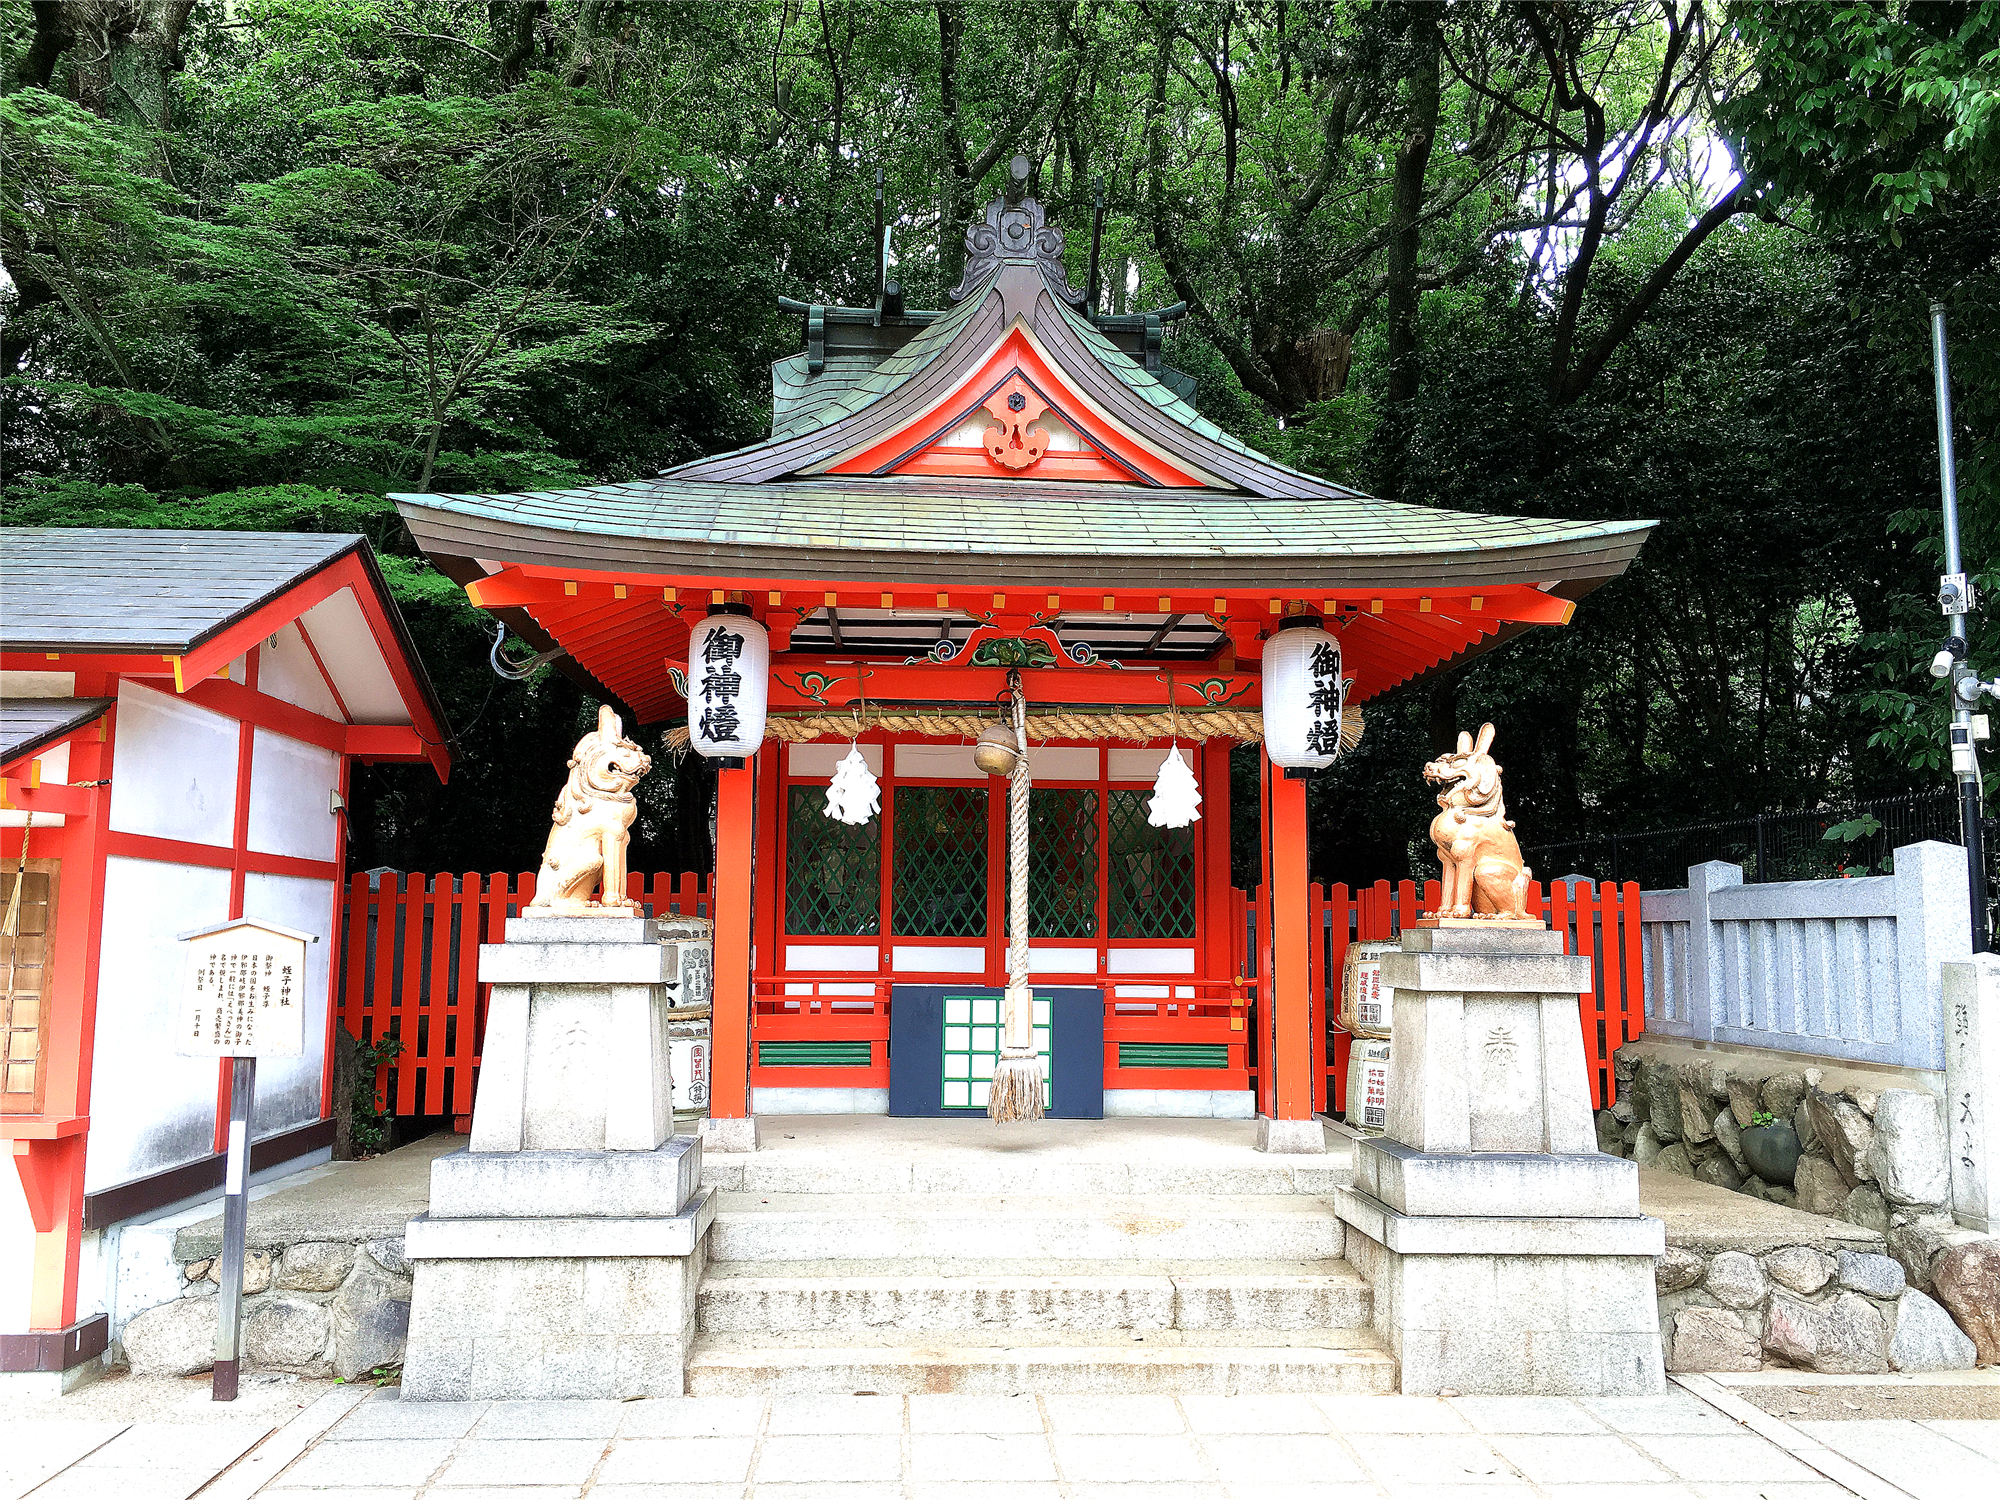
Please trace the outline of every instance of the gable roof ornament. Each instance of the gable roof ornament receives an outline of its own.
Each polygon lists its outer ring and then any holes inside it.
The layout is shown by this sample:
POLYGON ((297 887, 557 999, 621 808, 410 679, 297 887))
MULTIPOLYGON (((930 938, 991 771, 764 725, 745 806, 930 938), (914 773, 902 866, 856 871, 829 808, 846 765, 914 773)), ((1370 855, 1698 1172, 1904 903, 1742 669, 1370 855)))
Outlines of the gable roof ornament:
POLYGON ((1083 306, 1085 293, 1070 286, 1063 258, 1065 239, 1061 229, 1046 225, 1044 209, 1037 200, 1020 196, 1031 169, 1026 156, 1015 156, 1009 168, 1012 185, 1007 196, 994 198, 986 207, 984 222, 970 226, 965 234, 966 263, 959 284, 946 294, 953 304, 959 303, 996 270, 1003 260, 1033 260, 1052 293, 1074 308, 1083 306))

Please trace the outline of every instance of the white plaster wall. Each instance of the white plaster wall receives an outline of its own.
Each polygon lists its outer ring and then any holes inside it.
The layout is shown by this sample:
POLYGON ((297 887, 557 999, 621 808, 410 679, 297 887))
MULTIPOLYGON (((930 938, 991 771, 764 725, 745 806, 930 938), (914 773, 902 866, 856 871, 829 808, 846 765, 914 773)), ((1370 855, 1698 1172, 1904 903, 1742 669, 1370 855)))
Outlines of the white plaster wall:
POLYGON ((330 795, 339 785, 340 757, 332 751, 260 728, 254 730, 247 843, 251 851, 332 862, 337 852, 337 821, 331 809, 330 795))
POLYGON ((10 1160, 0 1178, 0 1333, 25 1332, 28 1327, 32 1275, 34 1230, 18 1175, 10 1160))
POLYGON ((116 831, 228 847, 233 841, 239 727, 235 721, 125 680, 120 685, 109 826, 116 831))
POLYGON ((254 873, 246 876, 244 914, 319 936, 320 941, 306 945, 304 1047, 301 1057, 259 1059, 252 1139, 261 1139, 321 1119, 321 1081, 324 1070, 334 890, 334 882, 254 873))
POLYGON ((344 722, 344 716, 322 673, 314 660, 296 623, 290 623, 258 649, 258 691, 337 722, 344 722))
POLYGON ((168 1167, 205 1157, 213 1151, 218 1072, 215 1060, 181 1057, 174 1052, 171 1020, 184 957, 176 934, 227 919, 230 873, 221 869, 116 857, 107 859, 92 1080, 91 1127, 85 1172, 86 1192, 96 1192, 168 1167))
POLYGON ((409 713, 352 589, 342 589, 301 616, 303 624, 350 712, 354 723, 410 723, 409 713))
POLYGON ((7 670, 0 672, 0 698, 66 698, 75 696, 75 672, 7 670))
MULTIPOLYGON (((66 742, 34 756, 42 763, 42 779, 44 783, 67 783, 72 747, 66 742)), ((44 811, 34 815, 34 830, 63 826, 66 822, 66 814, 54 814, 44 811)), ((0 810, 0 827, 26 827, 29 815, 25 811, 0 810)), ((38 856, 45 852, 30 833, 31 853, 38 856)))

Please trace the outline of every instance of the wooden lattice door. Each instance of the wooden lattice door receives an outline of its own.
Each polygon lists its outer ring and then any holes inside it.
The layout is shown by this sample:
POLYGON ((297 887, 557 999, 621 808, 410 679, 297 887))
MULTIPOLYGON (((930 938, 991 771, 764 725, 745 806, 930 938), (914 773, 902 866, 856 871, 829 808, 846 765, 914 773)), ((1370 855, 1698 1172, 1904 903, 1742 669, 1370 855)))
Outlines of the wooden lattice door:
POLYGON ((53 940, 60 861, 30 859, 23 873, 18 865, 0 870, 0 976, 4 976, 4 991, 0 991, 0 1114, 40 1114, 49 1023, 48 990, 49 961, 53 940))

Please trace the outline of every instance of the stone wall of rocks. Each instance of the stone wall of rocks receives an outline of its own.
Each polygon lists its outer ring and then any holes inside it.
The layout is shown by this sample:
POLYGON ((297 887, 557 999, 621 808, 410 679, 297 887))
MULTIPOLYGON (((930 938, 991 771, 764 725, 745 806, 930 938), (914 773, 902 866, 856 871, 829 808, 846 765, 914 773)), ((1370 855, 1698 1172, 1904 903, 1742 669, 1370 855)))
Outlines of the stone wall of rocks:
MULTIPOLYGON (((2000 1358, 2000 1349, 1984 1350, 1958 1324, 1981 1322, 1977 1302, 1951 1308, 1909 1284, 1902 1264, 1885 1255, 1793 1245, 1758 1254, 1730 1249, 1711 1253, 1672 1244, 1655 1268, 1667 1369, 1677 1372, 1756 1371, 1769 1361, 1830 1374, 1969 1369, 2000 1358)), ((1951 1288, 1933 1288, 1950 1297, 1951 1288)))
MULTIPOLYGON (((403 1361, 413 1280, 400 1237, 357 1244, 317 1241, 249 1251, 246 1255, 243 1315, 243 1353, 245 1368, 351 1379, 403 1361)), ((141 1312, 127 1323, 122 1334, 123 1361, 138 1374, 190 1375, 212 1368, 216 1322, 216 1261, 203 1259, 181 1265, 186 1289, 181 1297, 141 1312)))
POLYGON ((1871 1089, 1818 1068, 1772 1070, 1726 1058, 1677 1061, 1643 1052, 1638 1044, 1628 1044, 1615 1055, 1618 1097, 1614 1108, 1597 1113, 1599 1149, 1635 1160, 1643 1167, 1672 1172, 1825 1217, 1848 1220, 1890 1237, 1908 1229, 1908 1237, 1951 1229, 1949 1165, 1940 1102, 1928 1092, 1912 1088, 1871 1089), (1739 1134, 1761 1110, 1793 1125, 1803 1149, 1794 1184, 1766 1182, 1753 1173, 1743 1155, 1739 1134))

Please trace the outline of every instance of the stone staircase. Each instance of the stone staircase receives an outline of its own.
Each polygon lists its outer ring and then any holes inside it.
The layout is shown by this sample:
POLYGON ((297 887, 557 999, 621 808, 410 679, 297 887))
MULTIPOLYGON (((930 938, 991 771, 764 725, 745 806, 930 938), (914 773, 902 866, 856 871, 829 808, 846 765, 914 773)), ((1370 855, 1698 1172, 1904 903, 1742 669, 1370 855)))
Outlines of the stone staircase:
POLYGON ((1389 1392, 1396 1388, 1396 1366, 1372 1330, 1370 1288, 1342 1258, 1344 1232, 1330 1199, 1347 1175, 1343 1158, 1266 1158, 1247 1149, 1176 1165, 1146 1151, 1135 1160, 928 1143, 924 1151, 794 1150, 708 1158, 703 1179, 719 1189, 687 1378, 688 1394, 906 1392, 1389 1392))

